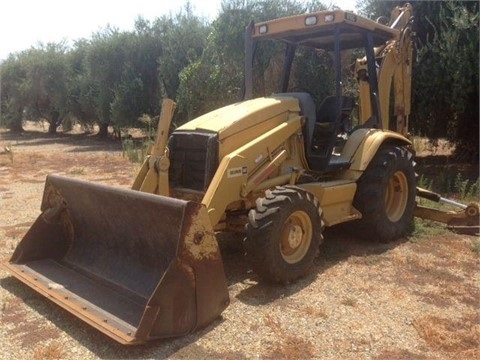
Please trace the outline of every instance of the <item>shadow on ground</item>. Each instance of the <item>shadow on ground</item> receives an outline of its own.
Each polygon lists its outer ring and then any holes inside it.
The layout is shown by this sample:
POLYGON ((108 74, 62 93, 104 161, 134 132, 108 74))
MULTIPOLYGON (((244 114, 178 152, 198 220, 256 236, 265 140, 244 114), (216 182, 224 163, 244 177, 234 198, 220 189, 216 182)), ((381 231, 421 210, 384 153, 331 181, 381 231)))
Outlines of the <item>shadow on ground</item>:
POLYGON ((54 135, 36 131, 25 131, 21 133, 12 133, 8 132, 2 134, 2 140, 13 145, 13 152, 16 146, 33 147, 53 145, 63 145, 71 147, 75 147, 75 150, 70 150, 70 152, 95 151, 122 151, 122 145, 121 141, 108 138, 102 138, 97 135, 85 133, 78 134, 58 133, 54 135))
POLYGON ((353 237, 348 230, 348 226, 337 226, 325 229, 324 240, 320 247, 320 253, 309 273, 303 278, 292 284, 270 284, 263 281, 254 273, 244 257, 242 243, 243 235, 228 236, 219 240, 220 248, 221 248, 228 285, 232 286, 238 283, 249 284, 246 288, 241 290, 236 296, 238 300, 249 305, 256 306, 264 305, 291 296, 307 287, 317 279, 327 269, 347 260, 351 257, 367 257, 371 255, 380 255, 407 241, 406 237, 393 242, 387 243, 370 242, 353 237))

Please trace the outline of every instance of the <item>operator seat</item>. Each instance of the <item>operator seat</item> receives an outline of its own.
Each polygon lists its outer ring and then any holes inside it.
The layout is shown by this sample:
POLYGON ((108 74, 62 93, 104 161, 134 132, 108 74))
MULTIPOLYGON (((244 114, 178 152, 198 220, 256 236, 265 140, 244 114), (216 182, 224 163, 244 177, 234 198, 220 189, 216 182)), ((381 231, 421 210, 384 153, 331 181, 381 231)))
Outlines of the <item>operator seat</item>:
POLYGON ((318 108, 316 114, 316 122, 313 129, 312 138, 307 150, 309 164, 313 170, 325 172, 338 171, 347 168, 350 163, 350 159, 345 159, 338 155, 332 156, 333 149, 341 142, 344 143, 345 139, 337 135, 347 133, 351 126, 350 115, 355 105, 355 101, 354 97, 340 96, 340 115, 336 96, 328 96, 322 102, 318 108), (337 121, 338 115, 340 117, 337 121))
POLYGON ((298 99, 300 107, 301 113, 305 118, 305 142, 307 162, 312 170, 320 172, 338 171, 348 167, 350 163, 350 159, 344 159, 338 156, 332 157, 332 152, 335 145, 338 131, 344 132, 348 131, 348 125, 344 121, 349 123, 349 118, 355 103, 354 97, 341 96, 342 108, 341 114, 342 119, 337 130, 335 127, 335 122, 337 111, 337 104, 335 96, 329 96, 323 100, 317 111, 314 100, 311 95, 305 92, 293 92, 291 93, 277 93, 272 96, 285 97, 292 97, 298 99))
MULTIPOLYGON (((316 113, 317 123, 324 124, 325 128, 328 124, 334 124, 336 120, 337 113, 337 109, 336 96, 327 96, 322 102, 318 108, 316 113)), ((340 96, 341 106, 341 118, 340 125, 338 131, 340 133, 344 132, 348 132, 350 125, 350 116, 353 109, 355 105, 355 98, 348 96, 340 96)))

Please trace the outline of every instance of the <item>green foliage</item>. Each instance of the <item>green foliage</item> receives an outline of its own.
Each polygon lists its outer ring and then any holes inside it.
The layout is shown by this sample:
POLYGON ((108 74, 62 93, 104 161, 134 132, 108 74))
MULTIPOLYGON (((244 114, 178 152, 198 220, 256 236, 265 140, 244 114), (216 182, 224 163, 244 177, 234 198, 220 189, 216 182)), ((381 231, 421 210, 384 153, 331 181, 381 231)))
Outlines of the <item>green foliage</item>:
POLYGON ((159 80, 156 66, 156 61, 161 51, 148 22, 138 18, 135 32, 120 32, 115 29, 107 28, 95 34, 91 41, 78 43, 75 50, 76 56, 72 56, 72 66, 77 69, 75 86, 73 90, 73 104, 72 109, 76 117, 85 120, 88 125, 93 121, 99 122, 102 137, 107 134, 107 128, 110 124, 116 128, 134 125, 137 118, 143 113, 159 112, 159 80))
POLYGON ((243 29, 249 15, 245 9, 234 8, 220 14, 218 18, 212 23, 212 30, 206 39, 207 43, 201 56, 184 68, 180 73, 180 81, 177 98, 179 106, 179 124, 218 107, 237 101, 241 98, 241 92, 243 77, 243 29))
POLYGON ((74 48, 68 53, 68 61, 71 67, 72 79, 69 90, 70 98, 70 111, 72 116, 80 121, 85 129, 91 129, 98 118, 96 104, 96 97, 98 92, 97 85, 89 74, 87 66, 87 58, 90 42, 85 40, 76 41, 74 48))
POLYGON ((415 72, 416 80, 425 85, 421 88, 416 87, 416 117, 424 119, 422 123, 418 122, 417 127, 419 131, 427 132, 434 129, 432 136, 445 136, 456 145, 457 154, 466 160, 478 159, 478 126, 479 110, 478 95, 479 69, 478 54, 479 50, 478 7, 472 11, 460 3, 454 3, 448 2, 440 11, 440 23, 435 25, 435 31, 432 39, 419 50, 419 62, 415 72), (435 92, 434 98, 430 95, 435 92))
POLYGON ((193 10, 188 3, 183 10, 175 16, 165 17, 156 20, 154 27, 158 33, 161 33, 160 42, 161 40, 162 52, 158 59, 158 68, 162 84, 164 95, 170 98, 175 98, 180 84, 179 75, 183 68, 196 61, 202 55, 210 29, 202 20, 193 14, 193 10))
POLYGON ((130 161, 136 163, 142 163, 145 159, 147 155, 147 151, 150 143, 142 141, 137 142, 130 138, 123 138, 122 141, 122 153, 123 157, 125 157, 130 161))
POLYGON ((128 158, 131 162, 138 163, 143 163, 149 153, 150 148, 154 145, 154 140, 152 140, 156 138, 156 131, 153 123, 154 119, 147 114, 144 114, 137 119, 142 125, 144 129, 145 137, 141 139, 135 139, 131 136, 128 133, 128 130, 124 131, 128 134, 127 135, 122 137, 122 151, 123 157, 128 158))
POLYGON ((70 69, 66 60, 66 47, 62 44, 49 43, 23 52, 17 55, 10 56, 2 65, 2 122, 14 130, 21 131, 21 123, 25 116, 32 120, 46 120, 49 124, 49 133, 55 133, 57 128, 67 116, 69 109, 68 85, 71 80, 70 69))
POLYGON ((124 45, 128 38, 129 34, 125 33, 121 33, 114 29, 106 28, 105 30, 94 35, 86 56, 86 67, 87 73, 95 93, 95 107, 100 129, 100 136, 106 136, 108 127, 112 122, 111 105, 114 100, 114 89, 121 80, 123 66, 125 62, 125 49, 124 45))
MULTIPOLYGON (((479 98, 478 94, 479 76, 479 3, 471 1, 411 1, 415 17, 414 28, 416 36, 417 61, 413 69, 413 88, 412 111, 410 130, 416 134, 435 139, 442 137, 449 139, 456 147, 456 160, 479 162, 479 98)), ((362 3, 361 11, 374 19, 379 16, 389 16, 389 11, 396 5, 403 5, 403 1, 392 1, 370 0, 362 3)))
MULTIPOLYGON (((410 237, 410 241, 415 242, 419 241, 425 238, 429 238, 441 235, 445 233, 445 225, 438 222, 433 221, 429 220, 425 220, 418 218, 414 218, 413 228, 410 237)), ((431 207, 431 202, 427 205, 431 207)))
POLYGON ((425 188, 441 194, 450 194, 463 201, 478 201, 479 197, 480 183, 480 178, 473 180, 458 172, 450 171, 452 172, 447 171, 441 172, 434 178, 429 179, 421 175, 417 183, 419 187, 425 188))
POLYGON ((23 58, 17 55, 11 55, 1 64, 0 71, 0 126, 4 126, 16 132, 22 131, 22 127, 24 104, 24 95, 22 85, 26 80, 27 70, 23 58))
POLYGON ((325 97, 334 93, 334 86, 335 74, 332 70, 334 67, 333 57, 327 52, 319 52, 309 48, 298 49, 296 58, 294 62, 290 82, 290 89, 294 91, 297 90, 310 92, 319 105, 325 97))
POLYGON ((131 124, 131 120, 138 116, 141 109, 142 96, 143 92, 143 82, 137 75, 134 69, 130 66, 125 66, 124 68, 119 82, 115 84, 113 92, 113 99, 111 103, 111 115, 114 120, 114 125, 117 127, 127 127, 131 124))
POLYGON ((436 191, 445 194, 456 194, 461 199, 465 199, 478 198, 477 193, 478 195, 478 188, 479 180, 473 181, 469 179, 464 178, 460 173, 448 172, 441 172, 438 177, 436 182, 432 183, 436 186, 436 191))
MULTIPOLYGON (((214 109, 241 100, 243 96, 244 44, 244 36, 245 26, 251 21, 262 21, 284 16, 324 9, 323 5, 317 1, 306 2, 289 0, 279 1, 252 1, 224 0, 218 17, 212 24, 205 49, 201 56, 194 62, 185 67, 180 74, 180 82, 177 99, 179 106, 179 124, 214 109)), ((283 50, 279 45, 266 42, 257 48, 259 62, 254 65, 255 79, 255 95, 263 95, 278 91, 278 66, 279 59, 283 58, 283 50)), ((291 87, 308 86, 321 83, 313 81, 324 74, 317 72, 315 78, 300 72, 302 79, 291 87)), ((299 64, 298 69, 308 68, 305 64, 299 64)), ((306 61, 319 58, 305 56, 306 61)))
POLYGON ((430 179, 425 178, 422 174, 417 181, 417 186, 422 188, 432 190, 432 180, 430 179))
POLYGON ((62 44, 48 44, 37 49, 32 49, 27 52, 27 74, 26 81, 23 83, 25 95, 25 103, 28 117, 32 120, 40 120, 45 119, 49 124, 49 133, 56 133, 56 129, 60 125, 67 115, 69 110, 68 105, 68 84, 71 78, 70 70, 65 57, 66 47, 62 44))

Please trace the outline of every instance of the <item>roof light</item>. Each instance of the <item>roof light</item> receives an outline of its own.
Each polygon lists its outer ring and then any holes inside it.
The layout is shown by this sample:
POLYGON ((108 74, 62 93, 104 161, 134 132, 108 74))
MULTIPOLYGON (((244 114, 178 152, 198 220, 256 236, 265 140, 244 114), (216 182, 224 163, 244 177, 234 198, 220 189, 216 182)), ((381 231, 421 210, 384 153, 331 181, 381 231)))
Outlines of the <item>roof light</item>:
POLYGON ((326 16, 325 14, 324 22, 326 23, 333 22, 335 19, 335 15, 333 14, 327 14, 326 16))
POLYGON ((317 17, 315 16, 309 16, 305 18, 305 25, 308 26, 316 25, 317 23, 317 17))
POLYGON ((261 25, 259 28, 259 34, 264 34, 268 32, 268 26, 266 25, 261 25))

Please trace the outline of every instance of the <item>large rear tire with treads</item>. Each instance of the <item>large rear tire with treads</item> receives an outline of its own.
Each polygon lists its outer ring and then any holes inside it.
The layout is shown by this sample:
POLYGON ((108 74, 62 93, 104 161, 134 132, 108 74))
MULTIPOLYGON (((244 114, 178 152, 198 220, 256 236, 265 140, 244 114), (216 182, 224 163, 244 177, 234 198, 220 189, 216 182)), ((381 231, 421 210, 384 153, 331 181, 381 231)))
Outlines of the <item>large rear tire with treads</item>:
POLYGON ((378 151, 359 180, 353 203, 354 207, 362 213, 362 218, 352 224, 356 235, 368 240, 384 242, 389 242, 404 236, 411 227, 415 205, 416 183, 413 161, 413 155, 403 147, 385 143, 378 151))

